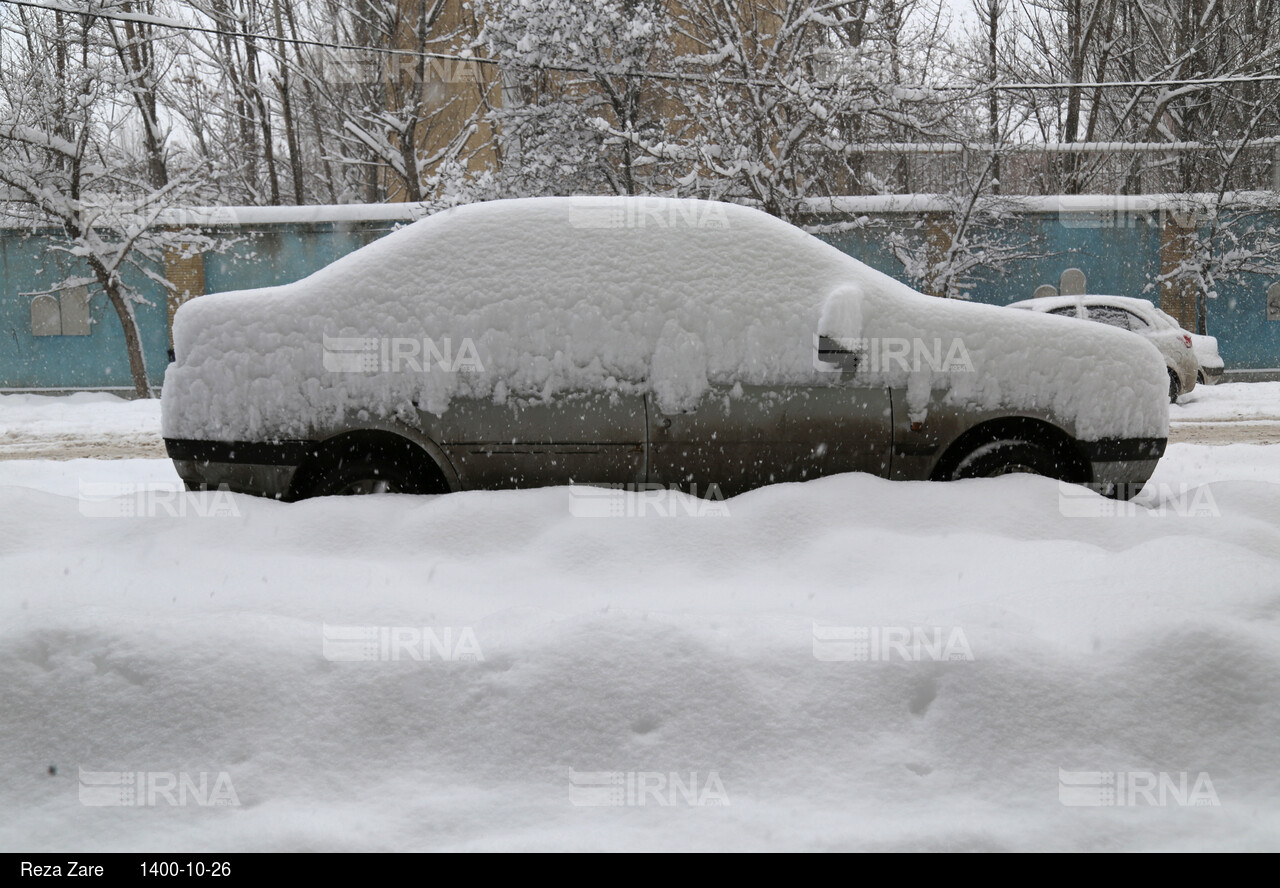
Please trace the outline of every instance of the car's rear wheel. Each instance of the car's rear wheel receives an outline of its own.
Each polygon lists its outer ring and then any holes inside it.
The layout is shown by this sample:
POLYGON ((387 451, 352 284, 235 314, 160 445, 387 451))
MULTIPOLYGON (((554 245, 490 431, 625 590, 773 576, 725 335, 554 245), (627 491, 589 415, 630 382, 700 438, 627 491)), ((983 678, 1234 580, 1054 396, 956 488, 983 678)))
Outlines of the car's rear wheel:
POLYGON ((372 453, 355 459, 341 459, 320 469, 307 492, 307 496, 364 495, 387 493, 416 493, 412 479, 393 462, 372 453))
POLYGON ((1169 388, 1169 396, 1171 404, 1176 402, 1181 393, 1182 386, 1177 374, 1170 368, 1168 372, 1170 381, 1169 388))
POLYGON ((1003 439, 985 443, 964 456, 957 464, 951 475, 952 480, 971 478, 986 478, 1018 473, 1033 474, 1060 479, 1065 478, 1069 471, 1058 454, 1033 442, 1015 439, 1003 439))
POLYGON ((424 494, 445 492, 440 479, 428 471, 422 454, 407 442, 399 445, 353 441, 328 451, 311 467, 307 481, 302 490, 305 497, 387 494, 424 494))

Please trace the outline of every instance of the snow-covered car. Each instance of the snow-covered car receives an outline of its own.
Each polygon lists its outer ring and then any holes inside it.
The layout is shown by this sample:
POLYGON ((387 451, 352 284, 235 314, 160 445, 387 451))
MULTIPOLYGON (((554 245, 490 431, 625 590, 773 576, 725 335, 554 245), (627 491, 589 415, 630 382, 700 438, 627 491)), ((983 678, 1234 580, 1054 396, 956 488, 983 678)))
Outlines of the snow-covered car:
MULTIPOLYGON (((1071 296, 1065 295, 1035 298, 1012 303, 1009 307, 1089 320, 1136 333, 1154 344, 1165 359, 1168 375, 1168 397, 1174 403, 1181 394, 1191 391, 1199 381, 1206 381, 1211 371, 1203 372, 1192 334, 1182 329, 1174 319, 1146 300, 1130 297, 1102 295, 1071 296)), ((1222 372, 1222 361, 1218 358, 1215 382, 1222 372)), ((1213 338, 1212 347, 1213 357, 1217 358, 1217 342, 1213 338)))
POLYGON ((1030 471, 1133 496, 1150 475, 1165 447, 1169 422, 1164 363, 1155 349, 1119 330, 923 295, 760 210, 716 202, 646 198, 542 198, 473 204, 439 213, 397 231, 290 285, 202 296, 181 306, 174 320, 175 362, 168 367, 163 392, 163 436, 180 475, 192 487, 218 486, 285 499, 372 491, 433 492, 572 484, 659 485, 727 496, 763 485, 857 471, 894 479, 952 479, 1030 471))

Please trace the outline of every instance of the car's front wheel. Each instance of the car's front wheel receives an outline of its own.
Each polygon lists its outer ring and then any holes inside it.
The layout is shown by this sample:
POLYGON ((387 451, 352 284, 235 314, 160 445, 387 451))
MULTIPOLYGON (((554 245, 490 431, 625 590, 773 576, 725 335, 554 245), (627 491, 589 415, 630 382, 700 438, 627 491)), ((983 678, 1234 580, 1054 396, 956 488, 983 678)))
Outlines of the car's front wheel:
POLYGON ((1054 478, 1063 478, 1067 473, 1060 456, 1046 448, 1031 442, 1015 439, 1005 439, 984 443, 962 458, 951 474, 951 479, 983 478, 1022 473, 1041 475, 1054 478))

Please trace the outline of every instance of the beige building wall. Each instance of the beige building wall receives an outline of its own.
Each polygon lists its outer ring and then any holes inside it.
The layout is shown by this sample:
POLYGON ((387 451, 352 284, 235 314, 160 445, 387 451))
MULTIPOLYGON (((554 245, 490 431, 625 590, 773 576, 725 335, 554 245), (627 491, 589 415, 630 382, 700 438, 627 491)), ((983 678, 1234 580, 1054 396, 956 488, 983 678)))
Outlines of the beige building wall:
POLYGON ((172 347, 172 330, 174 313, 183 303, 205 293, 205 274, 203 253, 182 248, 168 248, 164 254, 164 273, 167 280, 173 285, 174 289, 169 291, 167 298, 167 307, 170 347, 172 347))
MULTIPOLYGON (((484 118, 486 110, 503 106, 503 89, 498 65, 429 59, 428 75, 420 85, 426 106, 434 111, 429 124, 421 128, 418 145, 420 156, 432 157, 450 148, 467 127, 474 125, 475 131, 466 136, 458 156, 472 173, 497 169, 501 159, 494 129, 484 118)), ((433 32, 442 36, 428 44, 428 51, 459 55, 479 34, 482 24, 465 0, 447 0, 433 32)), ((671 48, 673 55, 690 55, 705 52, 711 35, 700 36, 705 30, 691 13, 689 5, 678 0, 668 0, 671 13, 682 21, 682 27, 676 29, 671 48)), ((756 46, 767 46, 777 31, 780 19, 770 10, 773 4, 752 0, 739 0, 743 21, 751 23, 748 31, 756 46)), ((696 125, 679 99, 657 84, 642 93, 642 101, 649 102, 653 118, 696 125)), ((546 88, 585 91, 599 88, 581 75, 548 72, 546 88)), ((398 0, 408 16, 417 14, 423 4, 433 0, 398 0)), ((402 186, 388 182, 392 200, 407 200, 402 186)), ((400 48, 412 48, 412 35, 406 32, 400 48)), ((609 116, 608 106, 602 106, 602 115, 609 116)))
MULTIPOLYGON (((501 105, 501 92, 497 66, 445 59, 427 59, 421 76, 415 59, 406 55, 394 71, 399 77, 398 90, 418 90, 430 118, 419 126, 418 151, 420 157, 454 156, 473 173, 496 168, 498 161, 494 128, 484 119, 486 110, 501 105)), ((462 0, 446 0, 426 45, 426 51, 451 56, 463 55, 480 31, 480 25, 469 5, 462 0)), ((388 193, 392 201, 408 200, 403 185, 395 175, 388 178, 388 193)), ((399 0, 407 20, 417 16, 423 5, 433 0, 399 0)), ((398 42, 398 49, 417 49, 412 32, 407 27, 398 42)), ((427 166, 426 175, 434 173, 441 164, 437 162, 427 166)))

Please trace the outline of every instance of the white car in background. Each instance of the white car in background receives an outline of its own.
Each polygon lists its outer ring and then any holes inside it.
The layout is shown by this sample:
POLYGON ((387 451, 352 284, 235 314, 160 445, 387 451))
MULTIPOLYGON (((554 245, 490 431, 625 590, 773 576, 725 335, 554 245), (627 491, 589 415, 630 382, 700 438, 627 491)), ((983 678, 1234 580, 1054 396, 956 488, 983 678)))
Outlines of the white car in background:
MULTIPOLYGON (((1215 337, 1206 335, 1190 334, 1192 340, 1193 350, 1200 365, 1200 369, 1197 375, 1197 382, 1206 385, 1215 385, 1221 381, 1224 371, 1224 363, 1218 352, 1218 343, 1215 337)), ((1162 312, 1158 313, 1176 325, 1176 320, 1162 312)))
POLYGON ((1221 376, 1223 364, 1217 352, 1217 340, 1212 337, 1197 337, 1181 328, 1176 320, 1147 301, 1139 298, 1101 295, 1070 296, 1065 295, 1036 298, 1013 303, 1008 307, 1095 321, 1137 333, 1153 343, 1165 359, 1168 370, 1170 402, 1175 402, 1181 394, 1191 391, 1198 382, 1217 382, 1221 376), (1202 341, 1197 349, 1197 339, 1202 341))

